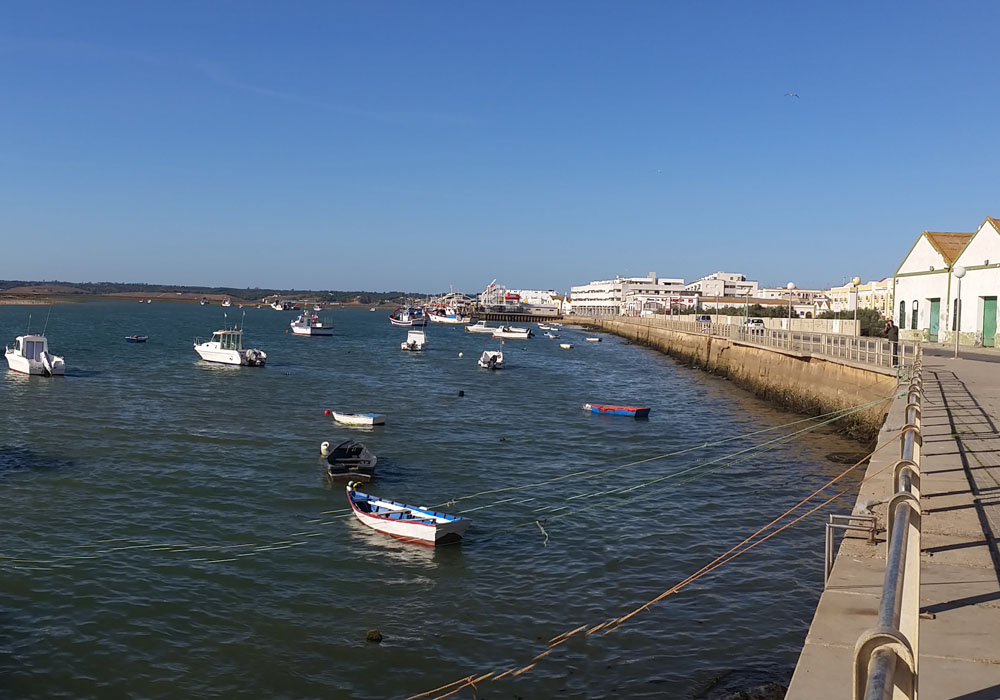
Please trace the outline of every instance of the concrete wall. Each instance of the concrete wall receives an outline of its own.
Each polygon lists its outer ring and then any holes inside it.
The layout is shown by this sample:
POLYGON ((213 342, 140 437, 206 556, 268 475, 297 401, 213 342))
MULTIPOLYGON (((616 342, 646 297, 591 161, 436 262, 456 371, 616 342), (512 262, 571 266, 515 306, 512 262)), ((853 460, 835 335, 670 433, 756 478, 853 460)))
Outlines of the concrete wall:
MULTIPOLYGON (((728 377, 739 385, 766 399, 800 412, 818 414, 846 408, 892 396, 897 384, 896 376, 874 368, 865 368, 810 356, 761 348, 723 338, 680 332, 634 322, 628 319, 592 319, 589 324, 639 343, 649 345, 685 362, 728 377)), ((888 406, 886 401, 845 419, 841 426, 849 435, 864 440, 873 439, 877 434, 888 406)))

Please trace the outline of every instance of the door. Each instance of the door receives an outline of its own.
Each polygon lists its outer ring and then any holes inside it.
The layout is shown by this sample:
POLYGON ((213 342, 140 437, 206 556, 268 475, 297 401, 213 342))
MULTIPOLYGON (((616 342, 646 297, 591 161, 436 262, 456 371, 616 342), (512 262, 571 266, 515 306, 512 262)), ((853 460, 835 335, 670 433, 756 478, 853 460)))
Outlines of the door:
POLYGON ((995 338, 997 327, 997 297, 984 297, 983 312, 983 347, 993 347, 995 344, 995 338))
POLYGON ((929 340, 931 342, 938 342, 939 323, 940 313, 940 299, 930 299, 930 317, 929 340))

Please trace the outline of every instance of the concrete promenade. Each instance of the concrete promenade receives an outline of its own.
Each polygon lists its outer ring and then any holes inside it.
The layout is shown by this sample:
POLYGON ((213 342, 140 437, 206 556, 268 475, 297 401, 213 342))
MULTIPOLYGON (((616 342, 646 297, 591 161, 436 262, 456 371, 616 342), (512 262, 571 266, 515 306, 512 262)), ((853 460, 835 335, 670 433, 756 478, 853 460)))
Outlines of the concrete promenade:
MULTIPOLYGON (((950 348, 925 345, 923 374, 921 511, 922 515, 919 657, 919 696, 925 700, 998 700, 1000 696, 1000 484, 1000 353, 988 350, 962 350, 962 359, 952 359, 950 348)), ((862 533, 844 539, 813 621, 787 695, 787 700, 844 700, 852 696, 854 646, 862 632, 875 626, 885 570, 884 529, 873 546, 862 533)), ((857 503, 885 501, 891 492, 891 465, 899 456, 898 441, 873 456, 857 503)), ((894 438, 902 427, 905 399, 896 398, 879 437, 879 445, 894 438)), ((881 528, 885 528, 886 505, 872 506, 881 528)))

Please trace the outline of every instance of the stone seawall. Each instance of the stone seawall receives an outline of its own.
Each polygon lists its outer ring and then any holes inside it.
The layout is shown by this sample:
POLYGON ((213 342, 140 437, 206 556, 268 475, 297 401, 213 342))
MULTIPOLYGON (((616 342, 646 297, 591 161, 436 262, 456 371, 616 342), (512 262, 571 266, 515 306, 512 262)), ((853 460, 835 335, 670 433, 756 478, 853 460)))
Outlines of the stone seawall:
MULTIPOLYGON (((897 385, 896 375, 882 368, 870 367, 804 354, 760 347, 721 337, 675 331, 642 323, 632 319, 576 319, 572 322, 600 329, 657 349, 685 363, 725 376, 738 385, 769 401, 798 412, 816 415, 860 405, 892 396, 897 385)), ((876 438, 890 403, 885 401, 838 421, 841 429, 851 437, 867 442, 876 438)))

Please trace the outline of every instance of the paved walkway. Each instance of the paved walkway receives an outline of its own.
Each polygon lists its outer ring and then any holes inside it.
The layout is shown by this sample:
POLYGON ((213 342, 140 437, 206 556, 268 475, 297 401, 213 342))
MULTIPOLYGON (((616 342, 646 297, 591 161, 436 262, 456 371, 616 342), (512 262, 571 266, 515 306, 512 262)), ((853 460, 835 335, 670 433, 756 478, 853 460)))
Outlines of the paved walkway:
MULTIPOLYGON (((1000 351, 963 350, 956 361, 947 350, 932 347, 925 350, 923 375, 925 396, 923 405, 921 602, 919 688, 921 700, 1000 700, 1000 471, 1000 351)), ((884 532, 875 546, 862 537, 844 539, 827 588, 823 593, 787 696, 788 700, 851 698, 853 648, 861 632, 875 626, 885 567, 884 532)), ((891 472, 885 471, 862 485, 858 501, 883 501, 890 495, 891 472)), ((896 399, 880 437, 880 443, 896 435, 903 424, 903 399, 896 399)), ((873 475, 898 458, 898 450, 892 445, 873 457, 868 473, 873 475)), ((881 528, 885 526, 885 505, 873 507, 881 528)))

